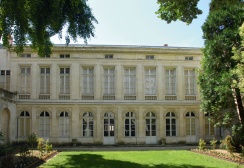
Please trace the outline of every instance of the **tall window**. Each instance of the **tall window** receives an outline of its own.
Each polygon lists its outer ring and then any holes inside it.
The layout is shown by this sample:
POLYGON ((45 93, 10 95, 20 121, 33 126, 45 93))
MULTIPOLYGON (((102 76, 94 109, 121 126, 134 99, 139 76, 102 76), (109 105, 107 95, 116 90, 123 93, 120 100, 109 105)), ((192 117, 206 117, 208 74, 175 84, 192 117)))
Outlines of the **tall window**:
POLYGON ((146 115, 146 136, 156 136, 156 115, 152 112, 148 112, 146 115))
POLYGON ((168 95, 176 95, 176 70, 174 69, 168 69, 166 70, 165 71, 165 94, 168 95))
POLYGON ((1 70, 0 77, 0 88, 7 90, 10 90, 10 70, 1 70))
POLYGON ((28 111, 22 111, 19 117, 18 122, 18 136, 21 137, 27 137, 30 133, 30 123, 31 125, 30 115, 28 111))
POLYGON ((70 133, 70 124, 69 113, 65 111, 63 112, 61 112, 59 118, 59 133, 60 137, 64 137, 65 138, 69 137, 70 133))
POLYGON ((105 68, 104 71, 104 95, 114 95, 115 93, 115 87, 114 89, 115 81, 115 72, 114 68, 105 68))
POLYGON ((21 80, 21 89, 20 93, 25 94, 30 94, 30 87, 31 81, 30 74, 31 70, 30 67, 21 67, 21 72, 20 76, 21 80))
POLYGON ((44 137, 46 138, 50 137, 50 116, 48 112, 46 111, 42 111, 44 112, 41 112, 39 120, 39 135, 40 137, 44 137))
POLYGON ((127 95, 135 95, 136 93, 136 72, 135 68, 128 68, 124 70, 124 94, 127 95))
POLYGON ((94 72, 93 68, 83 68, 82 81, 83 79, 82 91, 82 95, 93 95, 94 91, 94 72))
POLYGON ((145 95, 156 95, 156 68, 147 68, 149 69, 145 69, 145 95))
POLYGON ((214 123, 211 122, 210 117, 210 113, 206 113, 205 116, 205 135, 214 135, 214 123))
POLYGON ((40 81, 40 94, 50 94, 50 68, 41 68, 40 81))
POLYGON ((196 85, 195 74, 195 70, 193 69, 189 69, 191 70, 186 70, 184 71, 185 75, 185 94, 188 95, 195 95, 196 93, 196 85))
POLYGON ((94 118, 93 113, 89 112, 85 112, 83 115, 83 129, 82 127, 83 133, 83 137, 93 137, 94 120, 94 118))
POLYGON ((132 112, 127 112, 125 116, 125 136, 130 137, 135 136, 135 114, 132 112))
POLYGON ((196 135, 195 126, 195 116, 194 112, 187 112, 185 118, 186 116, 186 134, 187 136, 196 135))
POLYGON ((168 112, 166 115, 166 136, 176 136, 176 118, 175 113, 171 112, 168 112))
POLYGON ((60 94, 69 94, 70 92, 70 68, 60 68, 60 94))

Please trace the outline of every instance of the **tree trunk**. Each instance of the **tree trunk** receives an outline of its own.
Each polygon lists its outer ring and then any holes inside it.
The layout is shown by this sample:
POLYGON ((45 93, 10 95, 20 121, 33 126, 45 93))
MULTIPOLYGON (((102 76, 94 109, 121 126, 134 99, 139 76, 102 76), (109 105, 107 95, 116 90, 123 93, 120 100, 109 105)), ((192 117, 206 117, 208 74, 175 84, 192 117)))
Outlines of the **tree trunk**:
POLYGON ((237 113, 239 118, 240 123, 244 123, 244 110, 243 106, 242 99, 240 92, 240 89, 239 88, 235 88, 233 89, 234 93, 234 95, 233 93, 234 97, 236 106, 237 113))

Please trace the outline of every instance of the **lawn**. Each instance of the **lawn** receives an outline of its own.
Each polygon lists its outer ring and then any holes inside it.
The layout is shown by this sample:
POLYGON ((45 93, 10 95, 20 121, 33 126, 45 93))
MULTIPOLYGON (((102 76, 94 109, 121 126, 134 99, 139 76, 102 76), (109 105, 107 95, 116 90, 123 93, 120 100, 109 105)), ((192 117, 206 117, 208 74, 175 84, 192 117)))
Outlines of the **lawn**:
MULTIPOLYGON (((84 151, 66 152, 62 152, 44 164, 39 167, 42 168, 67 168, 65 167, 82 168, 237 168, 238 164, 219 159, 185 150, 176 150, 178 151, 170 150, 165 150, 163 151, 116 151, 88 152, 84 151)), ((244 165, 238 167, 240 168, 244 168, 244 165)))

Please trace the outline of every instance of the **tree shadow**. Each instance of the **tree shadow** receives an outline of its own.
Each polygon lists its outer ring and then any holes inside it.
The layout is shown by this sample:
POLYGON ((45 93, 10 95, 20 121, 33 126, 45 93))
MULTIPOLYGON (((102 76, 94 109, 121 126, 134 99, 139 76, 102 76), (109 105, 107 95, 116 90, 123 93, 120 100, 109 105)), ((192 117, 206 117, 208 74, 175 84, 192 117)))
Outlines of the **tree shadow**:
POLYGON ((62 163, 52 164, 54 165, 49 164, 46 166, 40 166, 40 168, 46 168, 50 167, 55 168, 65 168, 69 167, 82 168, 205 168, 204 166, 190 165, 184 164, 182 165, 166 164, 152 165, 154 166, 148 165, 135 163, 127 161, 115 160, 108 160, 103 158, 102 155, 94 154, 81 154, 77 155, 68 155, 69 159, 65 161, 65 165, 62 163))

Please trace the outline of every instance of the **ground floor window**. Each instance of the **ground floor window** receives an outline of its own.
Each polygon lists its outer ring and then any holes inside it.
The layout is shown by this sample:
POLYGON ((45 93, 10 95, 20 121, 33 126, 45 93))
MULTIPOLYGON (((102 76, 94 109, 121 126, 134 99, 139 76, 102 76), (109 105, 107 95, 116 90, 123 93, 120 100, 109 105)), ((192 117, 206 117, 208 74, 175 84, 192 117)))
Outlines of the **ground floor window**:
POLYGON ((83 115, 83 119, 82 120, 83 122, 82 127, 83 137, 92 137, 93 135, 94 121, 94 117, 93 113, 89 112, 85 112, 83 115))
POLYGON ((171 112, 168 112, 166 115, 166 136, 176 136, 176 118, 175 113, 171 112))
POLYGON ((136 121, 135 116, 136 115, 132 112, 127 112, 125 115, 126 119, 125 117, 125 135, 126 137, 130 137, 135 136, 135 119, 136 121))
POLYGON ((30 125, 31 127, 31 122, 30 115, 28 111, 22 111, 18 119, 18 136, 21 137, 26 137, 30 134, 31 130, 30 125))
POLYGON ((156 136, 156 115, 152 112, 148 112, 146 115, 146 136, 156 136))

